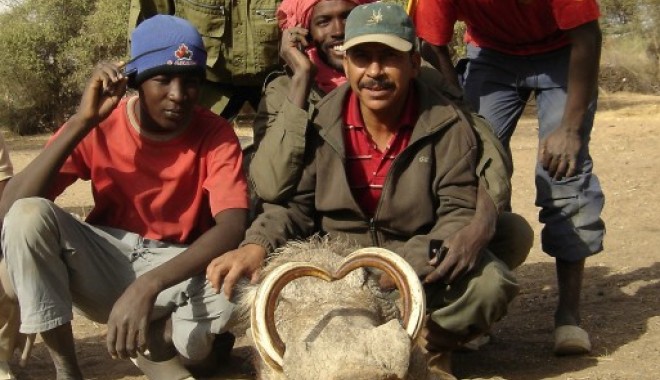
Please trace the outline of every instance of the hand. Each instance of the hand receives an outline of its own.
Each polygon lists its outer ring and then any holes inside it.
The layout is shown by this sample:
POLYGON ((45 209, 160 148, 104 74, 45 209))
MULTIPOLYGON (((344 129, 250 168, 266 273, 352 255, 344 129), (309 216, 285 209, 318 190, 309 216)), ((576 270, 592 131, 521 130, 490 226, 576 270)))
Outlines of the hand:
POLYGON ((147 285, 139 278, 129 286, 114 304, 108 320, 107 345, 108 351, 113 358, 121 358, 136 357, 138 352, 144 353, 147 348, 148 341, 147 340, 150 317, 158 291, 147 285))
POLYGON ((264 248, 255 244, 249 244, 235 250, 230 251, 215 259, 207 266, 206 277, 209 281, 217 293, 223 288, 227 298, 231 299, 233 288, 241 277, 249 277, 251 283, 256 283, 259 278, 259 272, 266 256, 266 252, 264 248))
POLYGON ((581 137, 578 132, 574 132, 566 128, 561 127, 551 133, 541 141, 539 148, 539 161, 543 167, 553 179, 558 180, 567 177, 572 177, 577 173, 578 165, 578 156, 582 143, 581 137))
POLYGON ((441 281, 446 284, 450 284, 475 267, 480 259, 484 248, 486 247, 492 236, 488 229, 484 228, 477 223, 472 222, 464 227, 445 240, 443 246, 447 251, 441 262, 435 257, 429 261, 430 265, 436 267, 435 270, 428 274, 423 281, 426 283, 432 283, 437 281, 441 281))
POLYGON ((96 125, 109 116, 112 111, 119 103, 126 91, 128 78, 121 72, 125 62, 113 63, 104 63, 99 64, 88 81, 76 114, 89 125, 96 125))
POLYGON ((293 75, 306 75, 311 77, 314 67, 308 56, 304 53, 304 49, 308 47, 309 45, 307 38, 309 32, 307 29, 297 26, 283 30, 280 48, 280 56, 291 70, 293 75))

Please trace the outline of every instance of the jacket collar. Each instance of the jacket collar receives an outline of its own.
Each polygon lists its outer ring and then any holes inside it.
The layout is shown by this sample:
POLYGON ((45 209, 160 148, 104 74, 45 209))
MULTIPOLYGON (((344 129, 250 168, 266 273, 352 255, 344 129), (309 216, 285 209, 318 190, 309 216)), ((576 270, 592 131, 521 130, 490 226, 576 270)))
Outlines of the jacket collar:
MULTIPOLYGON (((417 98, 420 103, 418 120, 414 127, 409 145, 413 144, 418 140, 444 129, 459 117, 454 105, 442 94, 438 88, 427 85, 423 77, 419 77, 414 80, 413 90, 418 92, 417 98)), ((316 106, 313 122, 321 137, 339 153, 341 157, 345 157, 342 126, 343 121, 342 115, 344 103, 350 89, 350 85, 346 83, 326 95, 316 106)))

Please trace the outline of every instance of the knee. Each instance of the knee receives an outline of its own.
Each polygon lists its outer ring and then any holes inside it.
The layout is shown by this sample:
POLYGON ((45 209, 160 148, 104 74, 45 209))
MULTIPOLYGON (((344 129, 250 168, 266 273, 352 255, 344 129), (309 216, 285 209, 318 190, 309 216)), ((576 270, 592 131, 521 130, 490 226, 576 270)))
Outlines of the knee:
POLYGON ((527 258, 534 243, 534 231, 525 218, 517 214, 508 212, 501 214, 498 220, 496 234, 489 246, 489 248, 496 257, 502 261, 512 270, 521 265, 527 258))
POLYGON ((46 199, 33 197, 34 198, 26 198, 17 200, 9 210, 5 217, 3 225, 3 240, 10 238, 16 238, 20 236, 27 236, 48 233, 49 230, 53 230, 55 219, 53 209, 53 202, 46 199))
POLYGON ((518 293, 519 289, 517 281, 510 270, 502 263, 491 259, 483 268, 481 275, 475 278, 474 282, 471 286, 473 294, 477 303, 483 305, 482 308, 490 310, 500 310, 495 314, 502 314, 494 318, 498 319, 505 315, 508 304, 513 300, 518 293))

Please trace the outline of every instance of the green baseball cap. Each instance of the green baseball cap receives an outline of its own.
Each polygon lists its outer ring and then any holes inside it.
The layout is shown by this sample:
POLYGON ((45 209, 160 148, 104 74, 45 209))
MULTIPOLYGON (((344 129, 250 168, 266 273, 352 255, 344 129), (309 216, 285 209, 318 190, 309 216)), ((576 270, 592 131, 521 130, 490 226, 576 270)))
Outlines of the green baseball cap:
POLYGON ((410 51, 415 43, 416 35, 412 21, 402 7, 397 4, 379 2, 360 5, 354 8, 350 13, 347 19, 345 29, 345 35, 343 47, 345 51, 354 46, 359 44, 372 42, 381 43, 400 51, 410 51))

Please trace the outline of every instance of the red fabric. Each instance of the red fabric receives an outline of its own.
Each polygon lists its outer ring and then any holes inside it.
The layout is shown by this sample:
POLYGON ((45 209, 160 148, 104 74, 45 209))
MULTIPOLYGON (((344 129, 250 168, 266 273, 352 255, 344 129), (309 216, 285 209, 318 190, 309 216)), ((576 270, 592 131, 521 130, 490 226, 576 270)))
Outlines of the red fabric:
POLYGON ((465 41, 472 44, 510 54, 524 55, 548 52, 567 45, 569 41, 565 31, 598 19, 600 12, 596 0, 419 0, 413 17, 418 36, 435 45, 447 45, 452 38, 454 24, 457 20, 464 21, 467 26, 465 41))
POLYGON ((317 70, 315 78, 315 82, 320 89, 327 94, 328 93, 347 81, 347 79, 343 72, 338 71, 324 62, 319 55, 316 48, 307 49, 307 54, 310 58, 311 62, 315 64, 317 70))
POLYGON ((230 123, 198 106, 191 124, 183 134, 171 140, 163 142, 152 141, 142 137, 132 125, 127 112, 133 112, 136 97, 133 101, 123 100, 110 116, 88 134, 78 145, 63 166, 55 182, 51 196, 53 198, 78 179, 90 180, 95 204, 87 219, 91 224, 113 227, 137 233, 147 238, 176 243, 189 244, 213 225, 213 216, 225 209, 248 207, 246 182, 242 170, 242 152, 237 138, 230 123))
POLYGON ((373 216, 376 210, 388 172, 394 159, 408 146, 418 114, 414 93, 409 94, 397 131, 391 138, 385 150, 381 152, 368 134, 359 107, 359 100, 356 94, 351 91, 347 101, 344 117, 344 140, 346 152, 346 171, 349 185, 357 203, 367 216, 373 216))
MULTIPOLYGON (((283 0, 279 6, 276 15, 279 25, 282 30, 300 25, 304 28, 309 29, 313 8, 317 3, 324 0, 283 0)), ((375 0, 347 0, 353 2, 358 5, 374 2, 375 0)))

